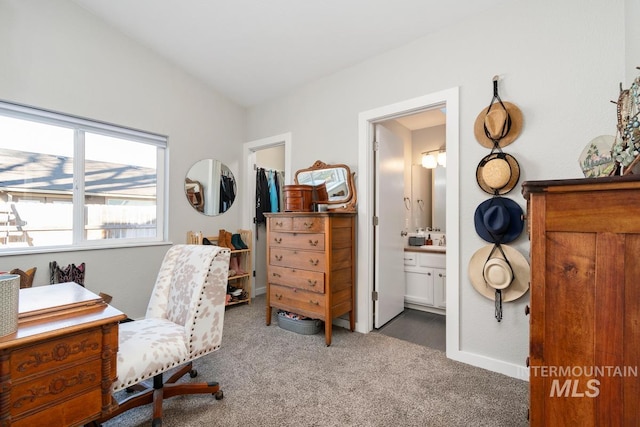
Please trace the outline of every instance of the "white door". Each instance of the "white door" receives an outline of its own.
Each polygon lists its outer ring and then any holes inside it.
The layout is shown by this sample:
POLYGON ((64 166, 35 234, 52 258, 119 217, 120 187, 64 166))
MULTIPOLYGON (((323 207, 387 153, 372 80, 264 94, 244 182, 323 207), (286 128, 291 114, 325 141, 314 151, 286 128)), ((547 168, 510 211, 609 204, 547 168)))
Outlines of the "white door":
POLYGON ((404 147, 403 140, 381 124, 375 124, 375 130, 376 140, 379 146, 375 162, 375 209, 378 220, 378 225, 375 229, 375 273, 374 288, 377 292, 378 298, 374 303, 374 326, 379 328, 399 314, 404 310, 405 281, 404 276, 404 238, 401 233, 404 229, 404 147))

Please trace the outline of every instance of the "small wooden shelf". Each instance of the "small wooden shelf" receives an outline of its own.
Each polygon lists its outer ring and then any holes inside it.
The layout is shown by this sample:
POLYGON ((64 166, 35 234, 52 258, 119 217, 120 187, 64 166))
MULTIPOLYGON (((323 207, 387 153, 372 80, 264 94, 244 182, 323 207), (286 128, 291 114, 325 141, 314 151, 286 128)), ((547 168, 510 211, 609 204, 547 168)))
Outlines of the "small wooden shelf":
MULTIPOLYGON (((230 267, 230 271, 235 262, 234 258, 236 258, 238 263, 239 268, 247 273, 228 277, 228 281, 234 288, 242 288, 246 298, 229 300, 226 304, 228 306, 244 303, 251 304, 252 284, 253 273, 251 256, 252 248, 252 234, 251 230, 245 230, 241 229, 232 234, 239 234, 242 240, 248 248, 246 249, 235 249, 231 250, 230 267)), ((219 235, 207 236, 200 232, 189 231, 187 234, 187 244, 202 244, 205 237, 212 243, 217 245, 219 239, 219 235)))

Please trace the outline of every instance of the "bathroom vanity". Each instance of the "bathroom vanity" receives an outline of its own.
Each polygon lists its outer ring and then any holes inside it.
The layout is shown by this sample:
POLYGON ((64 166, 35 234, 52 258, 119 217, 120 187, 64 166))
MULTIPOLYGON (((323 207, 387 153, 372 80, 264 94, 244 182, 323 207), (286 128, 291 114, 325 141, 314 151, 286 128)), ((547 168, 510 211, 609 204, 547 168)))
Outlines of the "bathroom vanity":
POLYGON ((429 245, 427 246, 406 247, 404 251, 404 267, 406 288, 405 293, 405 307, 440 314, 446 314, 446 246, 429 245))

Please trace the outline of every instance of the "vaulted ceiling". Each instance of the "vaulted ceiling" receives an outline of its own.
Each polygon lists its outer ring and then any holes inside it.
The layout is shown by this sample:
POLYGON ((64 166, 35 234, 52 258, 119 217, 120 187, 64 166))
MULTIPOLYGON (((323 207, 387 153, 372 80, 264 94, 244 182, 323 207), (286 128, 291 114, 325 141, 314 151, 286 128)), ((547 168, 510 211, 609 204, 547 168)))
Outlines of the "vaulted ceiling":
POLYGON ((323 77, 438 30, 454 22, 484 10, 499 6, 504 0, 208 0, 72 0, 133 39, 148 47, 206 83, 231 100, 243 106, 255 105, 285 94, 306 83, 323 77))

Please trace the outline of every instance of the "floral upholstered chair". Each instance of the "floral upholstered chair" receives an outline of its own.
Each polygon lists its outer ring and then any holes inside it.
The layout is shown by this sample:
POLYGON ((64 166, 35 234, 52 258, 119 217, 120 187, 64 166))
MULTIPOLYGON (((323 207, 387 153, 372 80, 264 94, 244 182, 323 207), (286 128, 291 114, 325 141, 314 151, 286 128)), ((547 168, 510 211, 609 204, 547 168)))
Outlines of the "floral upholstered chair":
POLYGON ((118 403, 118 408, 109 415, 109 419, 129 409, 142 405, 153 403, 153 425, 160 425, 162 421, 162 399, 184 394, 214 394, 217 400, 222 398, 222 392, 217 382, 199 383, 184 382, 177 384, 177 380, 188 373, 193 378, 198 374, 192 367, 193 360, 219 349, 221 345, 230 250, 216 246, 192 245, 174 245, 165 255, 149 302, 145 319, 119 324, 119 347, 117 361, 117 379, 112 388, 113 392, 125 389, 138 392, 118 403), (163 381, 163 372, 178 367, 168 380, 163 381), (152 378, 152 384, 144 385, 143 381, 152 378))

